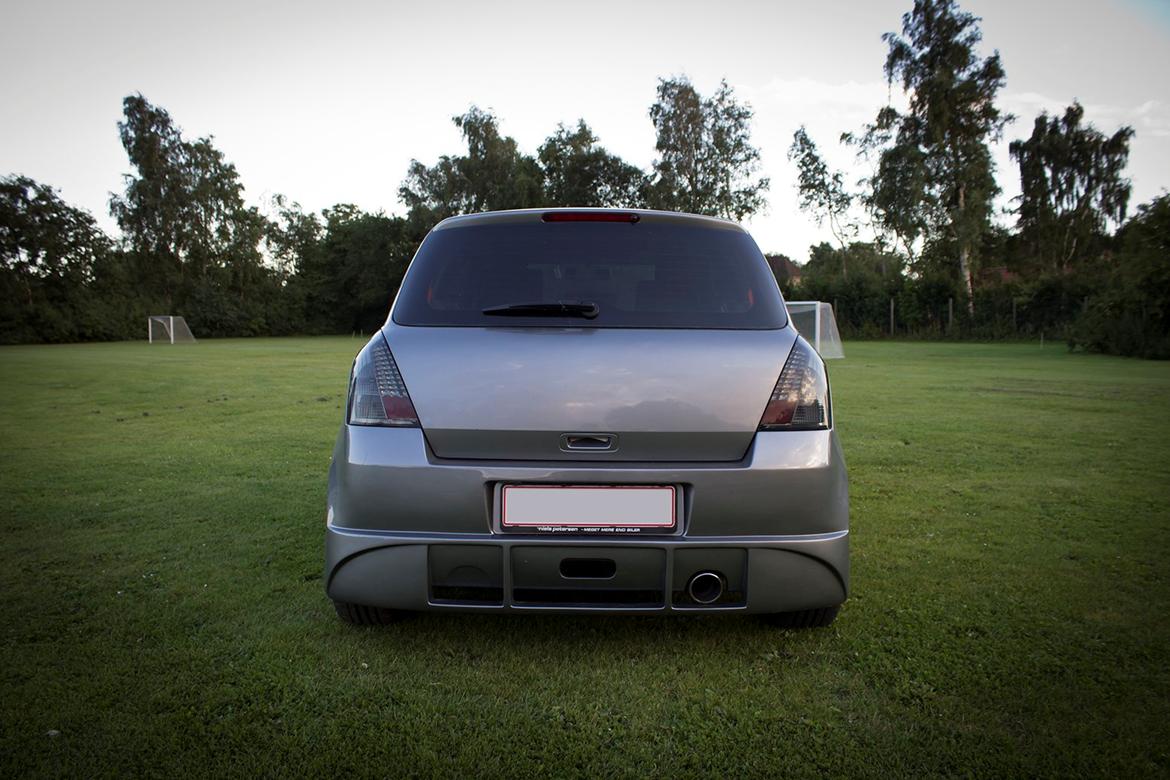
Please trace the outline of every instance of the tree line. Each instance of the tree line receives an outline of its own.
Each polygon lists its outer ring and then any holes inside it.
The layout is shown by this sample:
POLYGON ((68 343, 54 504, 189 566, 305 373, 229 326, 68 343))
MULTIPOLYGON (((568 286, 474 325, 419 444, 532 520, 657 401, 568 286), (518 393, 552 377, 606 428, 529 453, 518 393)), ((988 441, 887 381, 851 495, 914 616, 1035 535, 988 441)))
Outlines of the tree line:
POLYGON ((741 219, 761 208, 768 181, 756 175, 760 153, 750 142, 750 112, 724 81, 712 96, 702 97, 685 77, 661 79, 650 116, 658 133, 659 157, 646 173, 606 150, 585 122, 558 126, 533 156, 523 152, 513 138, 501 134, 496 116, 475 106, 453 118, 467 149, 429 165, 413 160, 398 192, 408 210, 404 216, 370 213, 344 202, 314 213, 278 194, 261 207, 245 203, 240 175, 209 138, 188 139, 167 111, 138 94, 125 97, 118 131, 132 170, 108 205, 122 235, 105 236, 90 213, 65 203, 53 188, 20 175, 0 178, 0 342, 11 343, 140 338, 146 316, 159 313, 182 314, 199 337, 369 332, 379 327, 408 263, 420 241, 437 222, 451 215, 489 210, 554 206, 625 206, 687 211, 741 219))
MULTIPOLYGON (((560 126, 530 155, 501 130, 496 116, 475 106, 453 118, 466 148, 429 164, 412 160, 398 191, 406 214, 370 213, 344 203, 313 213, 284 195, 248 205, 238 172, 208 138, 188 139, 165 109, 136 94, 125 98, 118 131, 132 170, 108 205, 120 235, 106 236, 89 213, 65 203, 51 186, 15 174, 0 180, 0 340, 5 343, 140 338, 146 315, 181 313, 200 337, 365 332, 378 328, 416 246, 435 223, 454 214, 513 208, 575 206, 647 207, 743 219, 764 209, 770 182, 760 174, 760 153, 751 136, 752 110, 725 81, 705 96, 684 76, 661 78, 648 115, 656 134, 656 159, 646 171, 607 150, 584 120, 560 126)), ((833 301, 843 335, 1000 338, 1047 335, 1090 350, 1170 358, 1170 195, 1129 210, 1130 184, 1125 175, 1133 129, 1102 132, 1084 120, 1084 109, 1075 100, 1063 114, 1036 116, 1030 136, 1009 143, 1023 192, 1013 205, 1010 228, 996 217, 997 175, 990 151, 1012 119, 996 105, 1007 76, 998 52, 982 56, 979 21, 952 0, 916 0, 897 33, 886 33, 885 76, 903 104, 878 107, 873 122, 839 137, 871 173, 856 183, 830 167, 803 125, 795 132, 788 153, 796 171, 801 208, 831 232, 835 242, 814 246, 803 268, 773 257, 781 285, 790 297, 833 301)))
POLYGON ((1125 126, 1108 135, 1084 121, 1084 110, 1076 100, 1060 115, 1039 114, 1028 137, 1011 141, 1008 152, 1018 167, 1021 194, 1013 205, 1014 227, 1005 227, 995 219, 994 200, 1000 192, 989 145, 1001 139, 1010 117, 996 106, 1007 75, 997 52, 981 57, 979 20, 950 0, 918 0, 903 17, 901 33, 886 33, 887 53, 884 71, 892 91, 901 90, 906 108, 883 106, 863 129, 840 135, 872 173, 854 185, 829 166, 803 126, 796 131, 788 153, 797 170, 800 207, 829 228, 837 243, 814 246, 798 282, 786 285, 791 296, 836 302, 840 329, 847 335, 901 334, 931 337, 1014 338, 1046 335, 1092 351, 1170 358, 1170 197, 1165 194, 1142 206, 1127 220, 1131 187, 1125 175, 1133 129, 1125 126), (856 241, 863 230, 874 236, 872 241, 856 241))

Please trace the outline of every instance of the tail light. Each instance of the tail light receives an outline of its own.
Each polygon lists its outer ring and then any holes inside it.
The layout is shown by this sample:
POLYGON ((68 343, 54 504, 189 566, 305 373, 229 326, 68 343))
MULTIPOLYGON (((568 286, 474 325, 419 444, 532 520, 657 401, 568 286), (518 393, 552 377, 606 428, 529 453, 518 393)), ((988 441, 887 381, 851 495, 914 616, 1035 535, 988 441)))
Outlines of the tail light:
POLYGON ((352 425, 373 426, 418 427, 419 421, 396 363, 382 334, 377 333, 355 359, 351 380, 347 422, 352 425))
POLYGON ((759 427, 760 430, 804 430, 827 429, 830 423, 829 387, 824 362, 811 346, 803 338, 798 337, 791 351, 769 400, 759 427))

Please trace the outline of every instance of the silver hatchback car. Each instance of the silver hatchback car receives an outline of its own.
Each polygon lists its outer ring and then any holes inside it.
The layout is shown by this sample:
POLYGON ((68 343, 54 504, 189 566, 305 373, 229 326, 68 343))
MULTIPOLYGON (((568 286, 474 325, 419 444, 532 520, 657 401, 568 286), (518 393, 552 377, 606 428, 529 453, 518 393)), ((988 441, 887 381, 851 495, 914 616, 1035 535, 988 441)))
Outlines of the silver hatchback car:
POLYGON ((408 611, 758 613, 792 627, 830 624, 848 593, 848 492, 844 460, 835 431, 825 362, 793 328, 772 272, 752 238, 737 224, 709 217, 639 210, 576 209, 496 212, 446 219, 432 230, 415 255, 385 324, 354 359, 346 409, 329 472, 325 584, 341 618, 356 623, 385 623, 408 611))

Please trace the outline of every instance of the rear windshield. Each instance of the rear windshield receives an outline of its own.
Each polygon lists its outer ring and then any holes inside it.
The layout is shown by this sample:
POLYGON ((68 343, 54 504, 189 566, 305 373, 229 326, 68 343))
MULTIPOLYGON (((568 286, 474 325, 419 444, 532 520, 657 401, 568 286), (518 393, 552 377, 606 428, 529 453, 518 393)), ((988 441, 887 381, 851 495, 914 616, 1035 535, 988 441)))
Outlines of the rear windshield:
POLYGON ((751 236, 739 231, 645 220, 640 223, 522 223, 471 225, 432 232, 420 247, 403 284, 394 311, 394 321, 402 325, 535 327, 773 329, 786 326, 787 316, 771 271, 751 236), (591 319, 561 315, 507 316, 483 314, 485 308, 549 303, 596 304, 598 314, 591 319))

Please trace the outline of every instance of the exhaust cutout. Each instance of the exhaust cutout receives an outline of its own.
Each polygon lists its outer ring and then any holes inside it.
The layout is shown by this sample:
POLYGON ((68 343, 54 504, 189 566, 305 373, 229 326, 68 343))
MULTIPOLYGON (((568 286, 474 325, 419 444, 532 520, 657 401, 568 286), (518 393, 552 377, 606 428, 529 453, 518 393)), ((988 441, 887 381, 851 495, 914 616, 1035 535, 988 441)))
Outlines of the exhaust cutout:
POLYGON ((687 593, 694 601, 700 604, 711 604, 718 600, 723 594, 724 588, 724 579, 719 573, 710 571, 696 573, 689 581, 687 587, 687 593))

